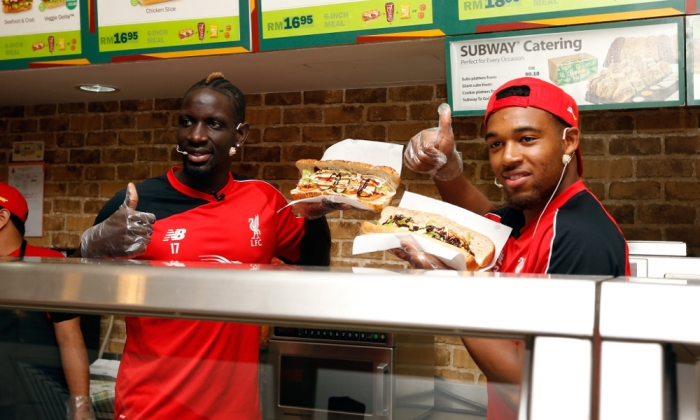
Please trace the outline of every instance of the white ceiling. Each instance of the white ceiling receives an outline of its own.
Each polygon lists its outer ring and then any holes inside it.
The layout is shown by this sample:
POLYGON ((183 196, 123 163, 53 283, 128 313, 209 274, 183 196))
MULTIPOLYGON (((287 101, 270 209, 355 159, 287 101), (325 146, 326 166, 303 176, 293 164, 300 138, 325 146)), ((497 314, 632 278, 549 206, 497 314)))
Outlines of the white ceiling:
POLYGON ((157 60, 84 66, 4 71, 0 80, 0 105, 22 105, 132 99, 179 97, 194 83, 214 71, 221 71, 245 93, 304 91, 445 83, 446 76, 444 38, 430 39, 253 53, 180 59, 157 60), (118 93, 98 94, 76 90, 75 85, 97 83, 120 87, 118 93))

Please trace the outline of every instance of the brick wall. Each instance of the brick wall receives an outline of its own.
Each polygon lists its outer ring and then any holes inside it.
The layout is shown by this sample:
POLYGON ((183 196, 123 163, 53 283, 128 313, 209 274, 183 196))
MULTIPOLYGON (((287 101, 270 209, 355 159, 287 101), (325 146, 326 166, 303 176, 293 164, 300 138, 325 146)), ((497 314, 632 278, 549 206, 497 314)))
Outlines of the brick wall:
MULTIPOLYGON (((76 248, 81 232, 91 225, 96 213, 107 200, 130 181, 138 182, 163 173, 181 159, 174 149, 179 99, 145 99, 137 100, 8 107, 0 108, 0 180, 5 181, 13 141, 42 140, 46 146, 46 166, 43 237, 30 239, 31 244, 60 248, 76 248)), ((677 240, 688 243, 690 252, 700 256, 700 156, 699 108, 684 107, 664 109, 582 112, 583 150, 586 182, 618 221, 628 239, 677 240)), ((353 138, 404 143, 417 131, 437 124, 437 106, 446 100, 446 86, 422 86, 263 94, 249 95, 247 119, 252 128, 250 136, 232 169, 240 173, 267 180, 286 194, 294 186, 298 173, 293 163, 299 158, 320 158, 326 147, 344 138, 353 138)), ((487 159, 487 149, 480 135, 481 117, 454 117, 453 126, 459 149, 465 160, 465 175, 494 202, 503 203, 502 192, 492 184, 494 176, 487 159)), ((329 220, 333 236, 333 264, 337 266, 403 267, 405 263, 382 251, 354 258, 351 254, 352 240, 358 233, 361 220, 374 218, 375 214, 353 210, 332 214, 329 220)), ((437 336, 436 372, 448 378, 476 382, 484 380, 457 339, 437 336)), ((399 196, 406 190, 433 197, 439 196, 430 178, 405 170, 399 196)), ((118 320, 110 351, 119 351, 123 346, 123 320, 118 320)))

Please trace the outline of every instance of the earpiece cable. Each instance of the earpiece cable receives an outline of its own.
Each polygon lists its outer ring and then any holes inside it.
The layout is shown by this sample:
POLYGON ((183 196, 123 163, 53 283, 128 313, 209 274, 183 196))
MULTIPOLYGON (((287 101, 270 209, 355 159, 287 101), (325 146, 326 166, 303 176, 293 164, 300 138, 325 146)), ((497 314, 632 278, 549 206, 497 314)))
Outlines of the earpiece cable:
MULTIPOLYGON (((560 178, 553 192, 541 213, 538 219, 534 230, 532 236, 533 239, 535 235, 540 222, 548 206, 551 202, 557 191, 562 181, 567 167, 573 156, 575 152, 574 151, 565 162, 560 178)), ((570 127, 563 129, 562 140, 566 140, 566 135, 570 127)))
POLYGON ((541 213, 539 217, 538 218, 535 228, 532 235, 532 238, 534 238, 541 219, 543 216, 548 206, 551 202, 555 195, 563 179, 564 174, 568 165, 569 161, 567 161, 564 166, 562 173, 558 182, 553 192, 541 213))

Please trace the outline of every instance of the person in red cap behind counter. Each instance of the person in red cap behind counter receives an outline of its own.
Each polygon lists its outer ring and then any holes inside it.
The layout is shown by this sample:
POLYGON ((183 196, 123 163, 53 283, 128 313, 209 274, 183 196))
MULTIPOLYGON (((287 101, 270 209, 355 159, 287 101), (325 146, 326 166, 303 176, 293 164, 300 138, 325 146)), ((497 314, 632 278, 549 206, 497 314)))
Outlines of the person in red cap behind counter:
POLYGON ((5 183, 0 182, 0 256, 23 257, 33 257, 64 258, 64 255, 58 251, 40 247, 29 245, 24 238, 25 230, 25 224, 27 220, 29 211, 26 199, 23 196, 17 189, 5 183))
MULTIPOLYGON (((405 164, 414 171, 432 175, 443 200, 462 207, 512 228, 512 232, 492 271, 521 273, 629 276, 628 251, 626 241, 616 223, 580 178, 583 172, 580 143, 581 137, 577 104, 572 97, 553 84, 536 78, 519 78, 506 83, 495 91, 490 98, 484 120, 484 132, 496 185, 504 190, 508 206, 497 210, 491 202, 462 175, 463 161, 455 146, 451 125, 451 113, 448 106, 441 105, 439 127, 422 131, 411 139, 404 155, 405 164)), ((464 337, 462 340, 473 359, 488 379, 488 420, 516 419, 519 396, 518 386, 521 382, 525 349, 524 342, 464 337)), ((410 262, 417 268, 447 269, 438 259, 419 250, 412 242, 402 242, 402 248, 394 250, 396 255, 410 262)))
MULTIPOLYGON (((0 315, 0 388, 0 418, 4 420, 22 420, 43 419, 46 412, 51 411, 55 400, 50 396, 31 392, 25 385, 17 370, 26 365, 57 380, 52 388, 66 388, 70 396, 68 403, 68 420, 93 420, 94 416, 89 397, 89 374, 88 357, 80 326, 80 317, 74 314, 1 310, 0 315), (65 375, 52 375, 57 370, 65 375)), ((0 181, 0 257, 35 257, 64 258, 60 252, 45 248, 29 245, 24 238, 28 209, 27 201, 17 189, 0 181)), ((62 412, 65 407, 58 407, 62 412)))

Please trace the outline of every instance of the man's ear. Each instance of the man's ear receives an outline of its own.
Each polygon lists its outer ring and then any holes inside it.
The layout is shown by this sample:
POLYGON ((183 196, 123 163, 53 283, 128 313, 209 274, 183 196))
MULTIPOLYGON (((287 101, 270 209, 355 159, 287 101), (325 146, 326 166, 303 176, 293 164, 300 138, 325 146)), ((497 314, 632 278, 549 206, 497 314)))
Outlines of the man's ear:
POLYGON ((562 140, 563 142, 564 154, 570 155, 575 152, 578 148, 580 143, 580 139, 581 131, 576 127, 568 127, 564 132, 562 140))
POLYGON ((6 208, 1 208, 0 211, 0 230, 1 230, 6 227, 8 223, 11 223, 9 210, 5 209, 6 208))
POLYGON ((238 126, 237 131, 237 142, 239 146, 239 147, 243 145, 247 139, 248 135, 249 135, 250 129, 249 125, 246 123, 242 123, 238 126))

